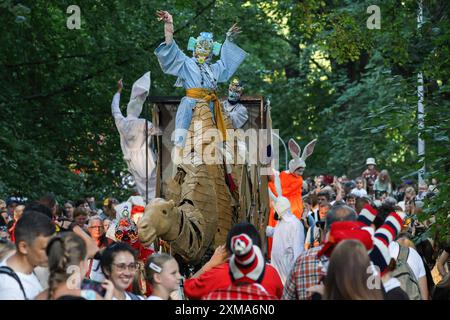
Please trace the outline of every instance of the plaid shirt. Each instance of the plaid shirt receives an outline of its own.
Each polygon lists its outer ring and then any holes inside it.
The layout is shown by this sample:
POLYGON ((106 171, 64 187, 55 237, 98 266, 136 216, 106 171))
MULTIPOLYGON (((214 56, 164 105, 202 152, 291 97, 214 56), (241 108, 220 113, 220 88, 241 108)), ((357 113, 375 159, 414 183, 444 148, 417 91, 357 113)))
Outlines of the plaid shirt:
POLYGON ((309 287, 319 284, 321 279, 324 274, 321 267, 319 258, 317 256, 318 252, 322 249, 323 245, 309 249, 298 257, 290 274, 286 281, 282 298, 284 300, 310 300, 312 293, 307 291, 309 287))
POLYGON ((225 289, 220 289, 213 291, 206 296, 201 299, 203 300, 279 300, 276 296, 271 295, 259 284, 253 284, 237 285, 233 284, 225 289))

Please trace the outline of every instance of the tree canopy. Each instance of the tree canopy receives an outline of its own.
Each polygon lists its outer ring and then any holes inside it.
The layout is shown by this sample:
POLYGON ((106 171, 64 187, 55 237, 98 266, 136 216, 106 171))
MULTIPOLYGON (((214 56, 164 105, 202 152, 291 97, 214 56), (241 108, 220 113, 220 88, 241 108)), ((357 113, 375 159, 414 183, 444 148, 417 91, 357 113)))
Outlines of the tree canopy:
MULTIPOLYGON (((128 191, 121 188, 121 173, 126 169, 120 149, 119 138, 110 113, 110 104, 119 78, 124 77, 124 97, 128 97, 133 81, 149 69, 152 73, 151 95, 183 95, 182 91, 173 87, 175 79, 162 73, 153 51, 164 39, 162 23, 156 20, 155 13, 157 9, 167 10, 174 16, 175 40, 184 48, 189 38, 207 30, 213 32, 218 41, 223 41, 227 30, 236 21, 243 31, 235 41, 250 54, 236 74, 246 83, 245 94, 261 94, 271 100, 273 125, 284 140, 294 137, 302 147, 313 138, 318 139, 313 161, 309 161, 306 175, 327 174, 357 176, 363 171, 366 157, 375 157, 379 168, 388 169, 394 181, 408 178, 417 180, 417 171, 424 160, 429 178, 436 177, 440 183, 440 194, 426 205, 426 214, 437 214, 441 226, 448 229, 449 197, 449 129, 450 125, 449 84, 450 3, 445 0, 423 0, 424 24, 417 28, 418 2, 409 0, 361 1, 342 0, 272 1, 251 0, 245 1, 193 1, 169 0, 162 1, 84 0, 75 1, 81 11, 81 28, 71 30, 65 25, 70 14, 66 11, 73 1, 22 1, 2 0, 0 4, 0 21, 2 26, 0 60, 2 89, 0 93, 1 126, 0 147, 0 193, 2 197, 15 193, 34 198, 52 190, 60 199, 79 197, 88 193, 101 197, 111 195, 118 197, 126 196, 128 191), (425 83, 425 129, 419 131, 417 123, 417 74, 423 72, 425 83), (381 29, 368 29, 369 5, 378 5, 381 11, 381 29), (420 160, 417 154, 417 138, 420 133, 426 144, 426 156, 420 160)), ((226 83, 219 88, 225 93, 226 83)))

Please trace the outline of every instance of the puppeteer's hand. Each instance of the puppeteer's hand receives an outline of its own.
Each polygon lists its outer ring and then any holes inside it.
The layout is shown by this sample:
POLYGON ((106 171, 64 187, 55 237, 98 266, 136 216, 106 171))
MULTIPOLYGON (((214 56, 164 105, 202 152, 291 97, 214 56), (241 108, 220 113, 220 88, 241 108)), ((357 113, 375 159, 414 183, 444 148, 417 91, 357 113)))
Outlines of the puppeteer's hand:
POLYGON ((241 31, 240 27, 237 26, 237 23, 235 23, 228 31, 226 34, 226 36, 229 41, 233 41, 236 36, 240 33, 241 33, 241 31))
POLYGON ((171 14, 166 11, 157 10, 156 14, 158 18, 158 21, 164 21, 164 23, 173 23, 173 19, 171 14))
POLYGON ((122 78, 118 81, 117 85, 118 83, 118 93, 121 93, 123 88, 123 80, 122 78))

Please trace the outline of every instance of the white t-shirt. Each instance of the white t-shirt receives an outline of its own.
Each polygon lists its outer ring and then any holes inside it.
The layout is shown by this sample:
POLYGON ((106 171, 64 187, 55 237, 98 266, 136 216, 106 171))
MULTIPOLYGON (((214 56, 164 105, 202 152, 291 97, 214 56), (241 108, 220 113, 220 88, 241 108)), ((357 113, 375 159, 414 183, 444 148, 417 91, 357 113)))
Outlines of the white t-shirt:
POLYGON ((397 206, 401 207, 404 212, 406 208, 405 205, 405 201, 401 201, 397 203, 397 206))
POLYGON ((43 267, 37 266, 36 268, 35 266, 33 273, 35 274, 39 281, 43 289, 44 290, 48 288, 48 285, 49 271, 47 267, 43 267))
POLYGON ((364 188, 360 189, 355 188, 351 190, 351 193, 359 197, 362 197, 367 195, 367 191, 364 188))
MULTIPOLYGON (((24 296, 19 284, 14 278, 9 275, 5 274, 0 274, 0 300, 25 300, 24 296)), ((28 299, 34 299, 43 289, 38 279, 34 273, 28 274, 17 272, 16 273, 22 284, 28 299)), ((6 261, 10 258, 8 258, 0 262, 0 266, 7 266, 6 261)))
POLYGON ((383 285, 385 289, 386 293, 387 293, 393 289, 398 288, 396 287, 401 287, 401 283, 400 282, 397 278, 393 277, 388 280, 389 281, 383 282, 383 285))
POLYGON ((147 300, 164 300, 162 298, 154 295, 152 295, 148 297, 147 300))
MULTIPOLYGON (((421 257, 415 249, 411 248, 409 248, 409 253, 407 261, 408 264, 414 273, 416 277, 416 279, 419 279, 426 276, 425 266, 421 257)), ((390 243, 389 247, 390 255, 396 260, 397 260, 399 253, 399 244, 395 241, 394 241, 390 243)))
MULTIPOLYGON (((126 291, 125 294, 125 300, 132 300, 130 296, 126 291)), ((144 297, 143 297, 139 295, 136 296, 140 299, 138 300, 145 300, 144 297)), ((118 300, 117 298, 113 296, 112 300, 118 300)))

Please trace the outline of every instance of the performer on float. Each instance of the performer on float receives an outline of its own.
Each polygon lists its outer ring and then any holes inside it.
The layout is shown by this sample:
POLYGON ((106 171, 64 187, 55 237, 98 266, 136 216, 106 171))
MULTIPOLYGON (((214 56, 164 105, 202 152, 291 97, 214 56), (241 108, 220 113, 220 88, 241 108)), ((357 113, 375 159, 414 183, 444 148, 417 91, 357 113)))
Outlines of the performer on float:
MULTIPOLYGON (((306 165, 305 161, 313 152, 317 140, 315 139, 307 144, 301 156, 301 149, 294 139, 290 139, 288 145, 292 158, 292 159, 289 163, 289 170, 281 172, 280 176, 282 195, 288 199, 290 203, 290 209, 293 215, 294 215, 300 220, 303 214, 303 205, 302 196, 303 180, 302 176, 306 165)), ((275 227, 277 223, 273 207, 270 208, 268 226, 275 227)), ((273 194, 278 195, 273 181, 269 181, 269 188, 273 194)), ((270 256, 272 243, 272 239, 268 238, 268 252, 270 256)))
MULTIPOLYGON (((120 135, 120 142, 124 160, 127 164, 129 172, 133 175, 136 185, 137 190, 141 196, 145 198, 146 194, 146 158, 148 154, 148 199, 149 201, 155 198, 156 182, 156 158, 154 152, 149 148, 146 156, 146 143, 145 130, 146 120, 139 117, 142 111, 143 105, 149 92, 150 86, 150 72, 147 72, 133 84, 130 100, 127 106, 127 117, 123 116, 120 109, 120 97, 123 87, 122 78, 118 82, 118 92, 114 95, 111 107, 116 126, 120 135)), ((159 134, 159 130, 153 126, 151 122, 147 121, 148 125, 148 133, 151 135, 159 134)))
POLYGON ((227 129, 234 129, 235 142, 230 139, 226 140, 226 148, 225 155, 227 164, 226 169, 228 176, 228 181, 234 185, 240 183, 242 167, 238 165, 243 165, 248 158, 244 131, 236 129, 242 129, 248 120, 248 112, 246 107, 239 102, 244 90, 243 84, 239 79, 235 78, 230 82, 227 100, 223 101, 222 105, 225 115, 225 120, 227 124, 227 129))
POLYGON ((157 11, 158 19, 164 21, 165 41, 154 51, 164 73, 177 76, 176 87, 182 87, 186 89, 186 95, 182 99, 176 115, 174 145, 180 148, 184 146, 187 132, 191 123, 194 108, 198 102, 205 101, 209 103, 212 114, 218 129, 222 136, 222 139, 226 140, 226 130, 220 104, 216 92, 218 83, 228 81, 246 57, 246 52, 233 43, 233 39, 241 30, 234 24, 226 34, 226 39, 223 45, 214 41, 212 33, 203 32, 196 38, 190 37, 187 50, 193 51, 193 57, 188 57, 181 51, 173 38, 173 18, 167 11, 157 11), (214 63, 211 56, 220 54, 220 60, 214 63))
POLYGON ((223 108, 230 118, 234 129, 241 129, 248 120, 248 112, 246 107, 240 103, 240 99, 242 95, 244 89, 243 84, 239 79, 235 78, 231 81, 228 91, 228 99, 222 102, 223 108))

